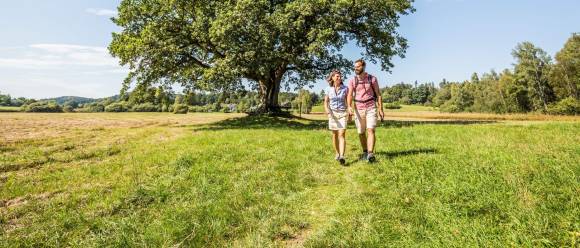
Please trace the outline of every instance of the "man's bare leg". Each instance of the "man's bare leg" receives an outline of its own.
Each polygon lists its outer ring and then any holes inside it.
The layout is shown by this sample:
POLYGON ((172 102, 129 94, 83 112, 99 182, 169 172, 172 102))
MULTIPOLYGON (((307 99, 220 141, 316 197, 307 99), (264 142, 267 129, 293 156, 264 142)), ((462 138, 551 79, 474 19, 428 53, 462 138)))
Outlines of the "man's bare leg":
POLYGON ((374 153, 375 141, 375 129, 373 128, 368 128, 367 131, 367 143, 366 145, 368 149, 369 154, 370 153, 374 153))
POLYGON ((361 133, 363 134, 359 134, 359 139, 361 146, 361 148, 364 150, 362 151, 367 151, 367 137, 366 133, 361 133))

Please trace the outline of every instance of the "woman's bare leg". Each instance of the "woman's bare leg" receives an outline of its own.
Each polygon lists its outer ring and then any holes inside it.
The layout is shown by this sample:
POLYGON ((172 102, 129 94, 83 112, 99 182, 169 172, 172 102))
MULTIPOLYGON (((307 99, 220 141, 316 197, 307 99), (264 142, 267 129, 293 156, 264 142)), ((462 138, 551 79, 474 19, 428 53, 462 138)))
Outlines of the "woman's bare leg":
POLYGON ((345 151, 346 142, 345 137, 346 130, 340 130, 338 131, 339 149, 339 155, 340 157, 344 157, 345 151))
POLYGON ((335 156, 339 156, 340 155, 339 144, 339 131, 337 130, 333 130, 332 132, 332 136, 333 146, 335 150, 335 156))

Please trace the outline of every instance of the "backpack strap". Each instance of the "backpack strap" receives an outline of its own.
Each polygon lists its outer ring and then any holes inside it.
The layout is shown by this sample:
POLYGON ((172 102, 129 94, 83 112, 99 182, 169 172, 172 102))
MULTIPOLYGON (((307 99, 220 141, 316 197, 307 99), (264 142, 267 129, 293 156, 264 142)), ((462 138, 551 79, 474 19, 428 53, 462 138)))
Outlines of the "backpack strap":
POLYGON ((358 85, 358 78, 355 74, 355 85, 353 94, 354 96, 354 101, 357 102, 361 102, 365 103, 372 100, 376 102, 377 98, 372 82, 372 77, 371 75, 367 73, 367 82, 369 82, 370 83, 373 97, 369 99, 362 101, 356 99, 356 92, 358 85))

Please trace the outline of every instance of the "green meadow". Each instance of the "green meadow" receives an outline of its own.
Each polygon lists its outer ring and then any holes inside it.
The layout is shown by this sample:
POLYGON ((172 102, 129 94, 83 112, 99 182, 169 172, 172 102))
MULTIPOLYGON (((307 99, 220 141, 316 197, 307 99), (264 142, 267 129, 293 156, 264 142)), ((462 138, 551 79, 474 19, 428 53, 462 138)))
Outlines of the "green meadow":
POLYGON ((0 247, 70 246, 75 247, 313 247, 538 247, 572 247, 580 245, 580 121, 576 119, 561 121, 473 120, 407 119, 387 118, 377 130, 377 163, 371 164, 357 160, 360 150, 353 122, 347 132, 347 167, 342 167, 335 161, 330 138, 323 115, 305 115, 301 118, 259 117, 236 114, 198 114, 176 115, 163 113, 75 114, 45 114, 1 113, 0 121, 0 247))
POLYGON ((16 112, 20 111, 20 107, 3 106, 0 106, 0 112, 16 112))

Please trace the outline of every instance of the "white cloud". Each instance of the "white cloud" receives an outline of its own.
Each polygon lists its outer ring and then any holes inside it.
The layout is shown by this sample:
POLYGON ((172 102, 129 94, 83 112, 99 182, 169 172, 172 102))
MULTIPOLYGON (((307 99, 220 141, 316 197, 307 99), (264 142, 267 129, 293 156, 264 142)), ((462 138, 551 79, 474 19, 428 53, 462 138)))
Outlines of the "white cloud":
POLYGON ((74 44, 33 44, 31 45, 4 49, 0 46, 0 91, 9 93, 14 96, 41 98, 63 95, 75 95, 91 97, 101 97, 117 94, 123 80, 128 73, 128 69, 119 65, 118 60, 110 55, 105 47, 89 46, 74 44))
POLYGON ((0 57, 0 68, 4 67, 15 68, 46 67, 63 66, 67 65, 72 66, 103 66, 119 68, 118 61, 110 55, 108 53, 107 49, 103 47, 87 46, 68 44, 32 44, 24 52, 8 58, 4 57, 0 57))
POLYGON ((85 10, 86 12, 99 16, 104 16, 113 17, 117 15, 117 11, 108 9, 107 9, 89 8, 85 10))
POLYGON ((63 53, 82 50, 83 51, 105 52, 107 51, 107 49, 102 47, 86 46, 79 45, 63 44, 33 44, 28 47, 45 50, 46 52, 63 53))

